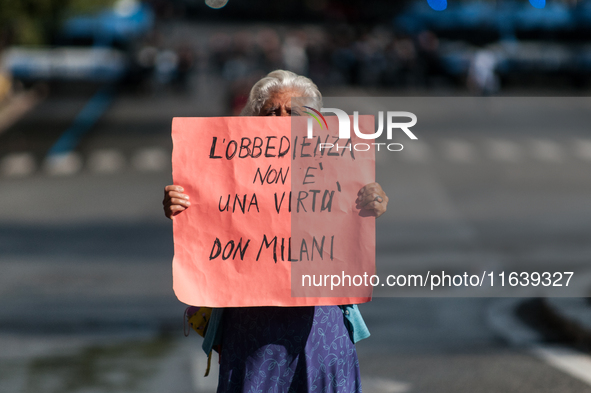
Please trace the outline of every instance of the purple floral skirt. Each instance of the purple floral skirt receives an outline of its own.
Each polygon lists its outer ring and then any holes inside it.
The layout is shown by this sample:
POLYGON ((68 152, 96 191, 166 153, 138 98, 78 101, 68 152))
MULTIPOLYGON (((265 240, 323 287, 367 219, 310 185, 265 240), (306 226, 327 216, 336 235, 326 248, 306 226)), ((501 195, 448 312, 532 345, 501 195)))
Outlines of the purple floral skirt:
POLYGON ((220 359, 220 371, 218 393, 296 393, 311 392, 326 393, 331 392, 346 393, 361 392, 361 384, 358 360, 354 344, 351 340, 342 311, 338 306, 318 306, 314 307, 264 307, 230 308, 224 309, 222 348, 220 359))

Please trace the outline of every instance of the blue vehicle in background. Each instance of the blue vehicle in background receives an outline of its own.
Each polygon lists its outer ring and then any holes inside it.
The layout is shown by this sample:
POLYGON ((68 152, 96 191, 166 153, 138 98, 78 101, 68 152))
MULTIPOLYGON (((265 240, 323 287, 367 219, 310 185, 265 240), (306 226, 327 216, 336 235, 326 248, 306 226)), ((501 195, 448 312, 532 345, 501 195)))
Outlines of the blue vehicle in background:
POLYGON ((426 30, 434 32, 440 40, 439 57, 442 70, 451 78, 459 81, 465 78, 484 53, 493 60, 495 74, 506 82, 548 77, 563 77, 572 82, 574 86, 583 86, 589 83, 591 72, 591 47, 588 43, 591 38, 591 4, 584 2, 573 5, 549 1, 544 8, 533 8, 528 1, 476 2, 448 2, 448 8, 443 11, 433 11, 425 1, 419 1, 413 3, 403 12, 394 18, 392 23, 395 29, 404 34, 414 35, 426 30))
POLYGON ((113 82, 121 81, 128 75, 133 65, 132 49, 134 43, 153 28, 154 17, 150 7, 135 0, 120 0, 110 9, 105 10, 94 15, 73 17, 65 21, 56 46, 42 48, 12 47, 4 51, 2 58, 2 67, 16 79, 28 83, 38 81, 68 81, 113 82))

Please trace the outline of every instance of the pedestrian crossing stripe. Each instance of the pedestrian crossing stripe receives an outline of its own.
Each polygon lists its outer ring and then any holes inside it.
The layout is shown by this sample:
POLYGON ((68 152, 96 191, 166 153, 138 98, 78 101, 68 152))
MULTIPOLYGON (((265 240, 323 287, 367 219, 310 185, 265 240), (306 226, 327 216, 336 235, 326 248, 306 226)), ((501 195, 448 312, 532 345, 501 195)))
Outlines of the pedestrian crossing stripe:
MULTIPOLYGON (((376 152, 376 162, 380 165, 386 165, 392 162, 404 162, 412 164, 434 164, 447 163, 459 165, 464 164, 475 164, 481 162, 518 165, 526 162, 544 164, 563 164, 567 162, 584 164, 591 163, 591 139, 577 139, 559 142, 547 139, 533 138, 517 141, 506 139, 488 139, 480 141, 471 141, 455 138, 440 138, 429 142, 421 141, 406 142, 402 150, 397 152, 385 151, 376 152)), ((116 148, 97 149, 84 154, 74 151, 59 155, 51 155, 42 160, 37 160, 32 152, 14 152, 0 157, 0 178, 21 178, 40 173, 51 176, 69 176, 84 172, 96 174, 114 174, 126 170, 133 170, 141 172, 163 172, 171 170, 171 152, 161 147, 141 147, 127 154, 116 148)))

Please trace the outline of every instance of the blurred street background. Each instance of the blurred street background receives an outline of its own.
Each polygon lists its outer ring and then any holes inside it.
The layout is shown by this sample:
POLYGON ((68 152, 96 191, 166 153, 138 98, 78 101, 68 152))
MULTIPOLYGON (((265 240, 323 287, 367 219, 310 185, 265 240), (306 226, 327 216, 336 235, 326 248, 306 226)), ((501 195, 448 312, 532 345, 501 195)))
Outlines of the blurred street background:
MULTIPOLYGON (((377 177, 391 199, 387 214, 378 220, 377 273, 419 263, 451 270, 472 260, 476 269, 510 269, 518 261, 527 269, 576 270, 578 276, 589 277, 591 257, 591 143, 589 95, 591 87, 591 1, 553 1, 538 9, 526 1, 450 1, 444 11, 435 11, 427 1, 266 0, 116 0, 15 0, 0 2, 0 392, 214 392, 217 385, 215 359, 210 377, 203 378, 207 360, 197 335, 183 336, 183 306, 172 293, 172 226, 161 210, 163 187, 171 182, 171 119, 176 116, 228 116, 240 113, 253 82, 278 67, 311 77, 326 97, 365 97, 379 108, 381 97, 532 97, 571 97, 534 110, 522 100, 513 111, 581 118, 578 128, 562 127, 549 134, 522 123, 507 129, 466 128, 426 132, 402 154, 377 155, 377 177)), ((524 292, 517 298, 377 298, 360 308, 373 336, 357 344, 365 392, 591 392, 591 285, 577 298, 539 298, 524 292)), ((449 102, 434 112, 461 120, 468 109, 449 102)))

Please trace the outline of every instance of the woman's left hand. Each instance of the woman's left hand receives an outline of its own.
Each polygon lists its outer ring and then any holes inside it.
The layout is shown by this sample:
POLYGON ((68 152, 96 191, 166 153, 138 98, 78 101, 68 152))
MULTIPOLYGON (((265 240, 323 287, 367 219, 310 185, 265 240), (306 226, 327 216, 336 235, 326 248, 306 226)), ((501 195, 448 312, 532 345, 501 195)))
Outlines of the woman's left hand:
POLYGON ((363 209, 371 210, 376 217, 380 217, 387 210, 388 198, 382 188, 378 183, 374 182, 366 185, 359 190, 358 195, 357 202, 359 206, 363 209))

